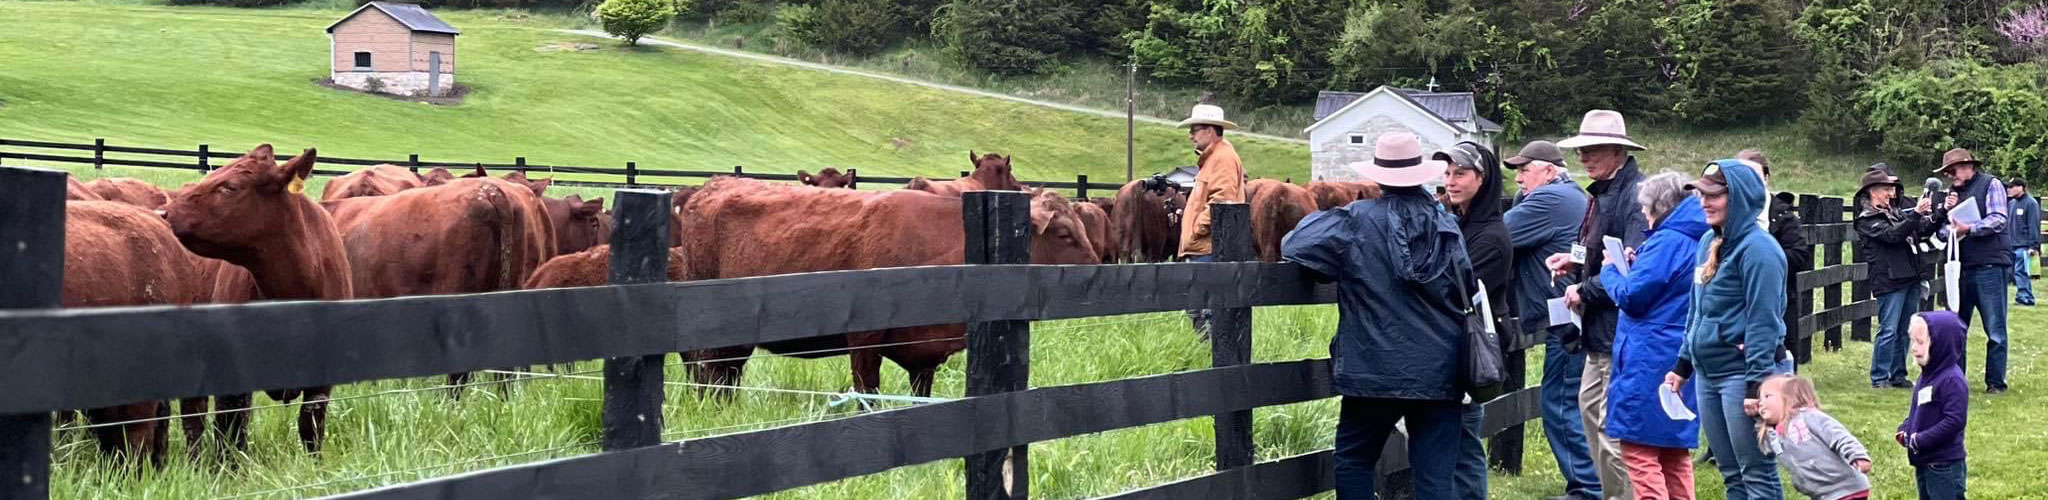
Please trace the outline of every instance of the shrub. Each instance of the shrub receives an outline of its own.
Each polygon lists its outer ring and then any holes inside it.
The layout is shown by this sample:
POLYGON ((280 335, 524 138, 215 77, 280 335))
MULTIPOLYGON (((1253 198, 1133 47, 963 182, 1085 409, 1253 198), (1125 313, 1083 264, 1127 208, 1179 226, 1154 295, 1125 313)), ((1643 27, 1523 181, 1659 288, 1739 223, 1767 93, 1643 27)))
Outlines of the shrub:
POLYGON ((817 38, 826 46, 834 50, 853 55, 869 55, 879 52, 895 39, 899 22, 897 7, 888 0, 824 0, 819 7, 818 14, 821 22, 816 26, 817 38))
POLYGON ((1888 72, 1873 81, 1871 87, 1858 95, 1859 108, 1868 115, 1870 128, 1881 136, 1880 150, 1896 164, 1932 166, 1947 148, 1964 147, 1976 152, 1990 170, 1998 175, 2040 178, 2048 169, 2048 85, 2042 81, 2043 67, 2034 63, 1991 68, 1964 61, 1930 66, 1924 69, 1888 72))
POLYGON ((268 7, 285 5, 297 2, 299 0, 169 0, 170 5, 212 5, 232 7, 268 7))
POLYGON ((819 32, 819 26, 822 20, 817 7, 810 5, 786 5, 777 9, 775 13, 777 40, 783 44, 809 48, 822 48, 824 44, 819 32))
POLYGON ((978 68, 1000 74, 1027 74, 1041 72, 1056 64, 1058 56, 1075 48, 1084 38, 1081 7, 1068 0, 960 0, 947 9, 948 19, 937 24, 945 31, 941 34, 950 52, 978 68))
POLYGON ((594 13, 606 32, 624 39, 629 44, 637 44, 637 40, 647 34, 657 31, 668 24, 678 14, 677 3, 671 0, 606 0, 594 13))

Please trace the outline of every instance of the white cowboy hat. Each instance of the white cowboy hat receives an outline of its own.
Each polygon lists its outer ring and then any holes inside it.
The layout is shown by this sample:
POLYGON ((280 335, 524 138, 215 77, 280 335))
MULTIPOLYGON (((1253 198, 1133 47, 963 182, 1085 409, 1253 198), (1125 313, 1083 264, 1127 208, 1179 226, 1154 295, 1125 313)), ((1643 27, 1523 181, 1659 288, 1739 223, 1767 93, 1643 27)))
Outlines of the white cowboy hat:
POLYGON ((1571 149, 1576 149, 1594 146, 1609 145, 1618 146, 1638 151, 1647 149, 1628 138, 1624 119, 1621 113, 1610 110, 1599 110, 1595 109, 1586 113, 1579 127, 1578 135, 1559 141, 1556 146, 1571 149))
POLYGON ((1408 187, 1420 186, 1442 178, 1446 170, 1446 162, 1426 158, 1418 138, 1413 134, 1402 132, 1381 134, 1377 139, 1372 162, 1353 162, 1350 167, 1368 179, 1385 186, 1408 187))
POLYGON ((1180 122, 1177 127, 1186 128, 1195 125, 1211 125, 1220 127, 1226 130, 1236 129, 1237 125, 1233 122, 1226 120, 1224 110, 1219 106, 1207 104, 1198 104, 1193 107, 1190 117, 1180 122))

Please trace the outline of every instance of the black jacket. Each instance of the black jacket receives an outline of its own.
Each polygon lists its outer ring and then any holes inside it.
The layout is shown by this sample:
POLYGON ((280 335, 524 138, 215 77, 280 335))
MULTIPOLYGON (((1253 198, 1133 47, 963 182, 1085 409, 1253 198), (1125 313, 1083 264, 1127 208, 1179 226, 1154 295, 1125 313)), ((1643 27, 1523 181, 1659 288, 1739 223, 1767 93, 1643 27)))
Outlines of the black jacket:
POLYGON ((1593 227, 1582 227, 1580 244, 1586 246, 1585 265, 1580 266, 1581 281, 1578 290, 1582 305, 1581 322, 1583 328, 1580 340, 1585 351, 1591 353, 1610 354, 1619 320, 1619 309, 1598 278, 1604 263, 1603 236, 1612 236, 1621 239, 1625 248, 1636 248, 1647 239, 1650 226, 1637 201, 1640 183, 1644 179, 1632 155, 1612 179, 1592 183, 1587 189, 1594 199, 1598 213, 1588 221, 1593 227))
POLYGON ((1857 243, 1859 251, 1868 258, 1868 281, 1873 295, 1881 295, 1915 286, 1930 276, 1923 271, 1922 260, 1916 253, 1916 242, 1935 233, 1939 226, 1929 218, 1911 210, 1879 210, 1866 206, 1853 223, 1859 237, 1857 243))
POLYGON ((1510 235, 1503 219, 1501 204, 1504 181, 1499 162, 1488 150, 1480 160, 1483 177, 1482 183, 1474 198, 1458 217, 1459 230, 1463 235, 1475 278, 1484 282, 1489 295, 1488 300, 1497 322, 1515 315, 1509 308, 1509 295, 1513 287, 1513 255, 1510 235))
POLYGON ((1786 303, 1784 319, 1788 332, 1784 337, 1787 346, 1804 337, 1788 330, 1796 329, 1802 312, 1800 299, 1810 297, 1811 293, 1801 293, 1797 287, 1797 277, 1800 272, 1813 270, 1813 247, 1806 242, 1800 214, 1794 205, 1797 196, 1789 192, 1780 192, 1772 198, 1769 213, 1769 231, 1784 253, 1787 266, 1786 279, 1786 303))

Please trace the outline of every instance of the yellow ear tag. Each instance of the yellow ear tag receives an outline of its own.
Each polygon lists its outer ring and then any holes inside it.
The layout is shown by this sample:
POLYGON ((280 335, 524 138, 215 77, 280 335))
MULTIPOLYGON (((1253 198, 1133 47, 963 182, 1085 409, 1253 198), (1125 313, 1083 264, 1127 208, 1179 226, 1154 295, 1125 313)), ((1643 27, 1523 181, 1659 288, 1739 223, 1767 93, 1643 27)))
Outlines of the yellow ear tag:
POLYGON ((295 177, 288 185, 288 192, 294 195, 302 195, 304 191, 305 179, 295 177))

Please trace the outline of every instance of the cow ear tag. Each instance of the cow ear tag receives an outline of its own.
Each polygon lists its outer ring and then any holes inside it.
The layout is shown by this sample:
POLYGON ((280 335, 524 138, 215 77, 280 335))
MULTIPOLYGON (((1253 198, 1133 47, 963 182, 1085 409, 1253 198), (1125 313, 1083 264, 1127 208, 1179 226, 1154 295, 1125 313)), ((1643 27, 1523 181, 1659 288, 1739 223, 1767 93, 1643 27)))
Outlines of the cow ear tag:
POLYGON ((301 177, 294 177, 288 185, 288 193, 295 195, 302 195, 304 191, 305 179, 301 177))

